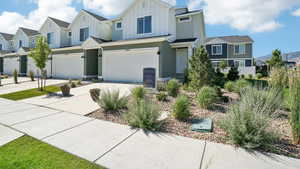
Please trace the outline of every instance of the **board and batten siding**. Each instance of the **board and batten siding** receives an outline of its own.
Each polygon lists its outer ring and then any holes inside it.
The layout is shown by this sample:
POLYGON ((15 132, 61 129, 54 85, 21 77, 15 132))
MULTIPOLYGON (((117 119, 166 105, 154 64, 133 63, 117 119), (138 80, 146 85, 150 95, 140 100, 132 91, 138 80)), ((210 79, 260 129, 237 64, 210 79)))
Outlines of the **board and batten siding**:
POLYGON ((85 28, 89 28, 89 36, 91 36, 102 39, 107 40, 111 40, 112 32, 112 28, 111 30, 112 23, 108 21, 102 21, 102 22, 98 20, 94 17, 87 13, 83 11, 81 11, 71 25, 71 30, 72 34, 71 43, 72 46, 79 45, 81 45, 83 42, 80 41, 80 29, 85 28))
POLYGON ((124 15, 122 19, 123 27, 123 39, 135 39, 140 38, 157 36, 166 35, 175 35, 176 33, 176 27, 175 10, 173 9, 156 2, 157 1, 149 0, 143 0, 136 2, 134 6, 127 11, 124 15), (137 34, 137 18, 144 17, 146 16, 152 16, 152 33, 142 34, 137 34))
POLYGON ((1 34, 0 36, 0 43, 2 46, 2 50, 8 51, 13 50, 11 44, 12 46, 11 41, 8 41, 5 39, 4 38, 1 34))
MULTIPOLYGON (((122 29, 118 30, 116 28, 116 24, 117 22, 121 22, 122 21, 114 21, 112 27, 112 41, 116 41, 124 39, 123 38, 123 28, 122 29)), ((122 28, 123 26, 123 24, 122 22, 122 28)))
POLYGON ((40 33, 46 38, 47 38, 47 34, 49 33, 53 33, 53 37, 51 45, 50 43, 49 46, 51 48, 57 48, 61 47, 61 38, 60 27, 50 19, 48 18, 40 30, 40 33))
POLYGON ((30 40, 28 36, 20 29, 19 29, 16 34, 14 38, 14 49, 16 52, 19 48, 19 41, 22 40, 22 46, 25 47, 30 47, 30 40))

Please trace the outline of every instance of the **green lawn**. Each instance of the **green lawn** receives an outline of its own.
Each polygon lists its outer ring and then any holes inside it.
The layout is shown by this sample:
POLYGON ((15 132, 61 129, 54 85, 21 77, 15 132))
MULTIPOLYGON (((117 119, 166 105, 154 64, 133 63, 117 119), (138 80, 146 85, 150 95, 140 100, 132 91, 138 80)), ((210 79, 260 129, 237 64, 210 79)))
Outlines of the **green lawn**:
POLYGON ((10 143, 0 147, 0 168, 3 169, 104 169, 104 168, 92 163, 88 161, 77 157, 63 151, 55 148, 47 144, 34 139, 28 136, 24 136, 10 143))
POLYGON ((37 88, 33 89, 26 90, 12 93, 0 95, 0 99, 1 98, 12 100, 16 100, 15 101, 19 100, 26 99, 39 96, 45 95, 50 93, 54 93, 60 91, 60 87, 56 86, 47 86, 45 90, 43 91, 38 90, 37 88))

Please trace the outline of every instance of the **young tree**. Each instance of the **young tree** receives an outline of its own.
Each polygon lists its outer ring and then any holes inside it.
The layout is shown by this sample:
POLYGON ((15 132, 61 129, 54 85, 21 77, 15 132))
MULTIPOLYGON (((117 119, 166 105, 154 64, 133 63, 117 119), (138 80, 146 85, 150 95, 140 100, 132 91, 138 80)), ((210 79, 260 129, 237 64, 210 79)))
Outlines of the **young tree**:
MULTIPOLYGON (((38 80, 39 85, 38 86, 41 91, 43 91, 46 84, 45 83, 46 78, 45 71, 46 63, 48 59, 48 57, 51 53, 51 49, 49 47, 47 43, 46 38, 42 37, 39 37, 37 41, 36 46, 31 52, 30 50, 29 57, 31 57, 34 61, 35 63, 37 68, 39 68, 39 70, 41 73, 42 77, 40 81, 38 80), (44 83, 43 81, 44 79, 44 83)), ((38 75, 39 77, 39 72, 38 75)))
POLYGON ((267 62, 269 69, 271 69, 275 67, 282 67, 284 64, 282 57, 282 54, 280 50, 278 49, 277 49, 273 51, 272 54, 272 58, 269 60, 267 62))
POLYGON ((200 48, 198 48, 192 57, 189 62, 190 64, 189 72, 190 86, 195 90, 200 90, 203 86, 208 85, 212 85, 214 78, 214 70, 208 54, 206 50, 202 45, 200 48))
POLYGON ((228 65, 227 61, 224 60, 220 62, 219 67, 221 70, 225 70, 228 66, 228 65))

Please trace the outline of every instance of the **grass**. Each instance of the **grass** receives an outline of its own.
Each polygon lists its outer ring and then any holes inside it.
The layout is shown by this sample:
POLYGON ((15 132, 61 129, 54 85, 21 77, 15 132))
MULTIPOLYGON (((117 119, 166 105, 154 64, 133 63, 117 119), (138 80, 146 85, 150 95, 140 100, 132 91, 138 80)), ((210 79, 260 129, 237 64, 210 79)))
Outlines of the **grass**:
POLYGON ((101 167, 86 160, 77 157, 63 151, 55 148, 47 144, 34 139, 28 136, 24 136, 10 143, 0 147, 0 168, 7 169, 50 169, 105 169, 101 167))
POLYGON ((45 95, 50 93, 54 93, 60 91, 60 87, 56 86, 47 86, 44 91, 41 91, 36 88, 34 89, 32 89, 21 91, 11 93, 0 95, 0 98, 2 98, 16 101, 30 98, 45 95))

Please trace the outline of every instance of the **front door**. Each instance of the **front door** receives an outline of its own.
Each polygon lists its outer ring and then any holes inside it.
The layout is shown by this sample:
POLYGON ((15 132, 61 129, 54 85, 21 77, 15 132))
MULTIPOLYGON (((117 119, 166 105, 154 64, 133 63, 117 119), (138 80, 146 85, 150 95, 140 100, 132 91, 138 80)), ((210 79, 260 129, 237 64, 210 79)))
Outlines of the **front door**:
POLYGON ((188 65, 188 50, 187 48, 183 48, 181 49, 177 49, 176 52, 176 73, 179 74, 183 74, 188 65))
POLYGON ((20 72, 20 75, 25 76, 26 76, 27 72, 27 56, 20 56, 20 70, 19 68, 20 72))
POLYGON ((3 72, 3 58, 0 58, 0 74, 4 73, 3 72))

